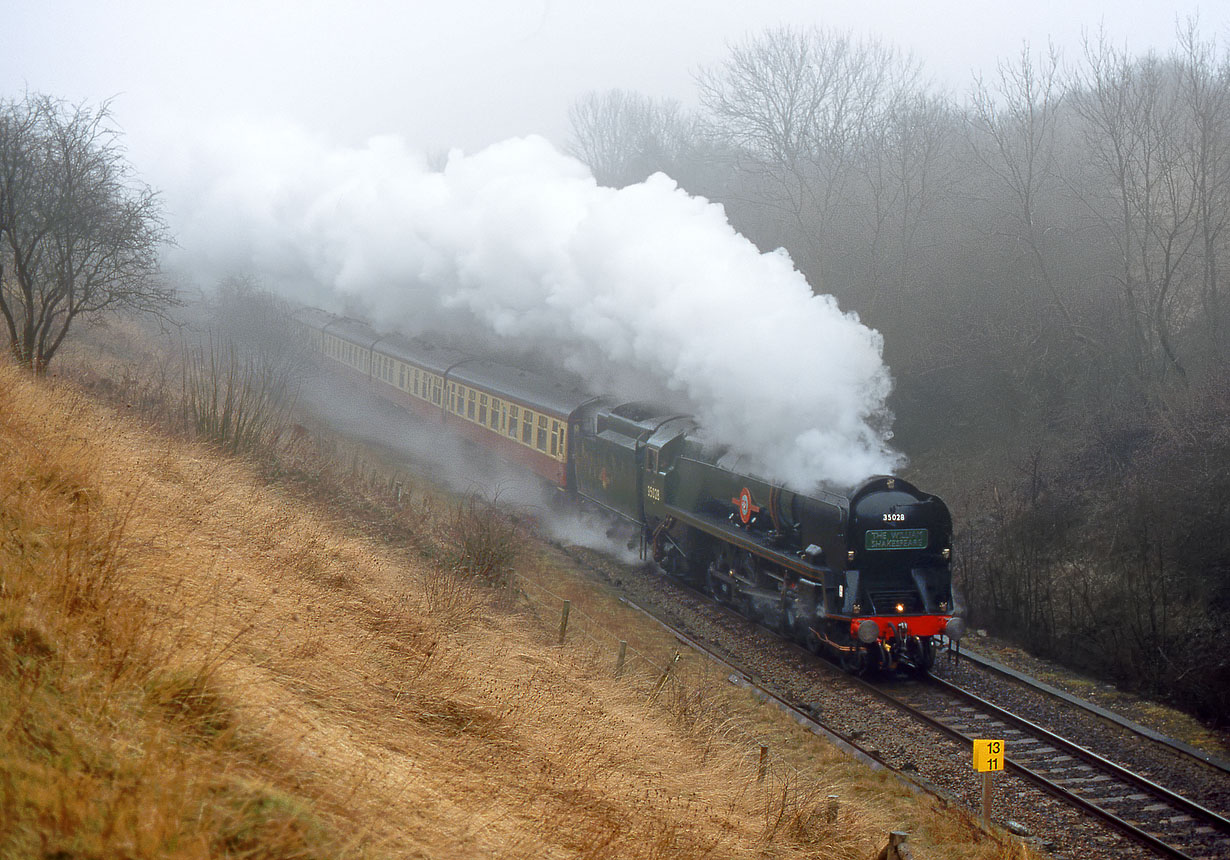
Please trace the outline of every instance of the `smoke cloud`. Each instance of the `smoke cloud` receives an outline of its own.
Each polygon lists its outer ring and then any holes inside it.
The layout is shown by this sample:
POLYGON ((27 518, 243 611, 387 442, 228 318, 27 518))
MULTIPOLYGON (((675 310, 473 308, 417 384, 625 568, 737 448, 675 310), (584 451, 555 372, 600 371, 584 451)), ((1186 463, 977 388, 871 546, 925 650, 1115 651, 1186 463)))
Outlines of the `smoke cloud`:
POLYGON ((598 186, 586 167, 537 137, 508 140, 471 155, 453 152, 439 171, 395 137, 377 138, 361 148, 333 148, 292 128, 256 129, 225 128, 178 153, 164 187, 178 245, 165 264, 205 284, 234 273, 249 273, 284 295, 334 311, 363 315, 379 329, 445 335, 457 346, 531 353, 580 375, 589 390, 618 397, 664 399, 695 415, 711 442, 729 445, 752 471, 805 490, 818 484, 845 486, 901 465, 888 443, 886 401, 892 382, 882 359, 882 338, 826 296, 816 296, 784 251, 762 253, 729 225, 721 206, 686 193, 664 174, 619 190, 598 186))

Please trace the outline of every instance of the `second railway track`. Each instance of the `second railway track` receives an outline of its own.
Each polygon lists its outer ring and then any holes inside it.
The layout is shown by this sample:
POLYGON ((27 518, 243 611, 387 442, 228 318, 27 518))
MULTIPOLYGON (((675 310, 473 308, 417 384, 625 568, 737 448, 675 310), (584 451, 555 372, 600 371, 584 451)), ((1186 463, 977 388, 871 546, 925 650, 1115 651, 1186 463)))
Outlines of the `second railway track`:
POLYGON ((1230 820, 1186 797, 1026 719, 982 699, 943 679, 931 678, 923 682, 883 687, 880 692, 907 712, 915 714, 958 739, 971 740, 980 736, 1005 739, 1008 767, 1050 793, 1103 820, 1164 857, 1221 859, 1230 855, 1230 820))
POLYGON ((1099 744, 1084 729, 1077 744, 1058 736, 1064 729, 1048 730, 944 682, 871 684, 845 674, 671 579, 623 565, 599 554, 579 551, 572 553, 589 568, 615 584, 660 621, 719 658, 734 663, 770 693, 793 705, 890 768, 901 771, 974 809, 978 806, 980 782, 969 765, 969 740, 975 737, 1004 737, 1008 743, 1010 772, 997 782, 996 821, 1033 834, 1040 847, 1064 858, 1137 857, 1230 858, 1230 823, 1216 810, 1186 796, 1211 797, 1217 807, 1230 791, 1230 775, 1212 768, 1189 782, 1183 765, 1172 765, 1167 788, 1109 760, 1095 751, 1099 744))

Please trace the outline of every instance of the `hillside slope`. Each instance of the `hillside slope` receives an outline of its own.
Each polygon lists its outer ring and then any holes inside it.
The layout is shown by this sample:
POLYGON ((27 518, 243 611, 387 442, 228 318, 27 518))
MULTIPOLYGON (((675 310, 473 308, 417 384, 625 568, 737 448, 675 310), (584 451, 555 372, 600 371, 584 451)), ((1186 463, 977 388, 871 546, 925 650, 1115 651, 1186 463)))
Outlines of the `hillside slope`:
POLYGON ((879 777, 857 776, 829 749, 816 754, 828 776, 813 784, 757 783, 745 752, 722 725, 682 721, 630 680, 616 681, 588 656, 554 646, 554 637, 506 592, 479 588, 398 548, 378 543, 290 488, 264 485, 252 467, 158 433, 56 381, 36 381, 0 365, 0 856, 187 857, 859 857, 875 854, 889 829, 923 829, 953 843, 915 856, 1010 857, 1019 849, 980 837, 961 814, 945 825, 931 801, 916 799, 879 777), (838 825, 829 825, 815 804, 840 781, 847 804, 838 825))

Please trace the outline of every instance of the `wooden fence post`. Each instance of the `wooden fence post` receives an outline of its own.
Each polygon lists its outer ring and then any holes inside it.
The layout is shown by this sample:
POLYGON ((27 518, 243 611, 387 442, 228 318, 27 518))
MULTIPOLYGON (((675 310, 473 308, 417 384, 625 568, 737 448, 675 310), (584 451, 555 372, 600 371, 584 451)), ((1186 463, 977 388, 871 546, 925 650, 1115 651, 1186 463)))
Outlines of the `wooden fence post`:
POLYGON ((651 702, 659 694, 665 685, 674 664, 678 662, 681 656, 679 651, 676 651, 673 658, 668 664, 657 681, 650 696, 651 702))
POLYGON ((826 819, 828 824, 834 824, 838 821, 839 803, 839 797, 836 795, 828 795, 827 800, 826 819))
POLYGON ((766 775, 769 748, 767 745, 761 745, 760 748, 758 774, 757 782, 763 782, 766 775))
POLYGON ((624 640, 620 640, 616 667, 615 672, 615 677, 620 678, 624 669, 626 660, 627 642, 624 640))
POLYGON ((889 835, 889 841, 885 848, 880 851, 875 860, 912 860, 912 853, 908 845, 908 833, 901 831, 892 831, 889 835))
POLYGON ((559 631, 559 645, 564 645, 567 630, 571 604, 571 600, 564 600, 559 631))

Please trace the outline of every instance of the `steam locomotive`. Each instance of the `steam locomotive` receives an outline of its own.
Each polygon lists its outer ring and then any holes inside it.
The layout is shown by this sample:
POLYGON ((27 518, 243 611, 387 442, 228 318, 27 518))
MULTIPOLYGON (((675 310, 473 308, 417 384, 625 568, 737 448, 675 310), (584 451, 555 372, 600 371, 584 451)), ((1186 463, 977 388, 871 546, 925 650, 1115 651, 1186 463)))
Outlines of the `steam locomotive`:
POLYGON ((945 503, 895 476, 872 477, 845 496, 823 492, 803 493, 741 472, 735 455, 699 443, 693 418, 644 403, 614 403, 554 379, 456 349, 377 331, 365 323, 306 307, 293 316, 303 341, 329 370, 535 473, 556 486, 636 525, 645 550, 661 568, 814 651, 826 653, 851 672, 928 670, 937 635, 960 639, 965 622, 954 614, 951 579, 952 520, 945 503))

